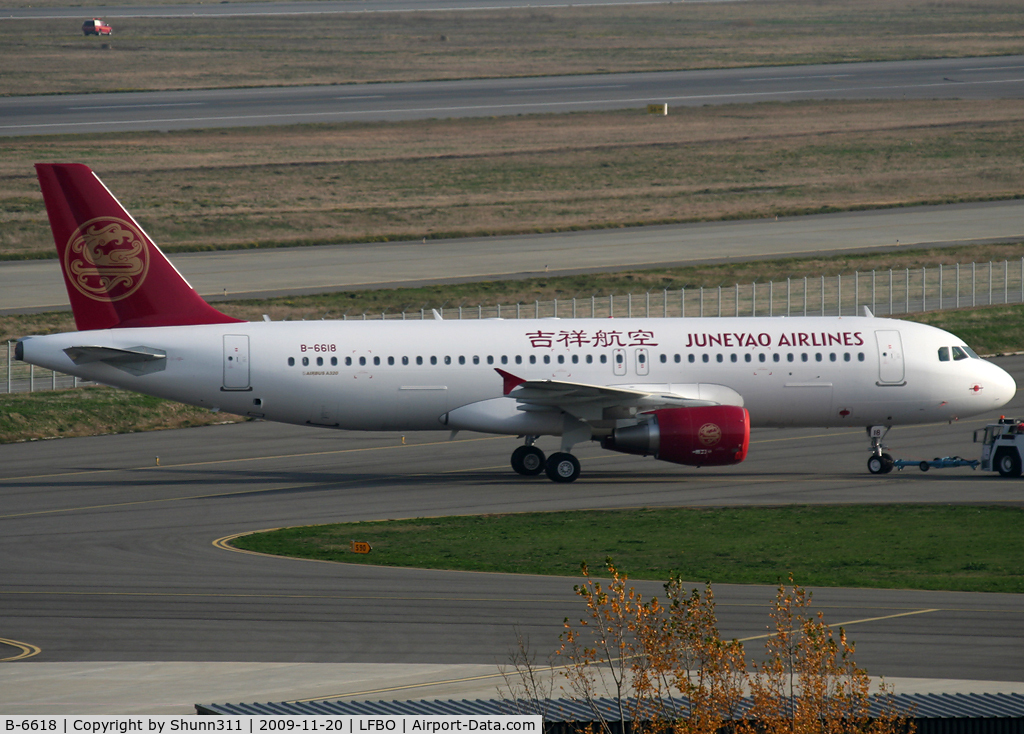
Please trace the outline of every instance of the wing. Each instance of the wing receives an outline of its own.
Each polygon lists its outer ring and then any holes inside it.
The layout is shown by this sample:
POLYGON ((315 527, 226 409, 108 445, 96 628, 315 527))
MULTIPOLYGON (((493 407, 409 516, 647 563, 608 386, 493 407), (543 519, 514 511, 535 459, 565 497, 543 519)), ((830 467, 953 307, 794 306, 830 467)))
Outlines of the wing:
POLYGON ((561 410, 581 420, 591 422, 632 417, 639 413, 663 408, 723 405, 743 406, 743 397, 727 386, 708 384, 635 385, 606 386, 555 380, 526 380, 500 369, 495 369, 504 379, 504 394, 518 401, 520 410, 561 410))

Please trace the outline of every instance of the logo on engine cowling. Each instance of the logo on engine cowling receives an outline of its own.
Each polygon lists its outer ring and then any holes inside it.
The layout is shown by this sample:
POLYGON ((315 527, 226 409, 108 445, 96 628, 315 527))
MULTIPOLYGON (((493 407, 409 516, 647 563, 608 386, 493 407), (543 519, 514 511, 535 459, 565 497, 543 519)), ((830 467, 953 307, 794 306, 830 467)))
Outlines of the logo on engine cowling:
POLYGON ((697 437, 702 444, 706 446, 712 446, 720 442, 722 438, 722 430, 719 425, 709 422, 701 426, 697 433, 697 437))
POLYGON ((111 302, 128 297, 142 285, 148 272, 149 260, 145 237, 134 223, 117 218, 106 216, 92 219, 79 226, 70 239, 64 253, 64 265, 67 278, 78 291, 93 300, 111 302))

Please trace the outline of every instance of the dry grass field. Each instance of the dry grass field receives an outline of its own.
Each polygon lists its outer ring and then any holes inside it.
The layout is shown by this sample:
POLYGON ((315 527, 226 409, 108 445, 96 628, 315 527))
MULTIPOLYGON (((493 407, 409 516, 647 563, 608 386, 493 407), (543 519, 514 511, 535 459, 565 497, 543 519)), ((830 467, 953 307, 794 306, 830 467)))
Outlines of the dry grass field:
MULTIPOLYGON (((1024 51, 1024 6, 1017 0, 857 0, 764 0, 743 2, 456 12, 393 13, 222 18, 117 18, 115 9, 108 16, 115 28, 112 38, 83 37, 78 20, 10 20, 0 50, 0 94, 73 93, 151 89, 211 88, 597 73, 1014 54, 1024 51)), ((38 0, 15 0, 14 5, 39 5, 38 0)), ((112 0, 111 6, 136 0, 112 0)))
POLYGON ((0 257, 52 256, 53 247, 32 165, 35 161, 78 161, 90 164, 166 250, 316 244, 547 231, 730 218, 764 217, 833 210, 1013 198, 1024 194, 1024 100, 924 101, 771 103, 675 109, 668 117, 648 116, 639 111, 378 124, 348 124, 175 132, 0 139, 0 257))

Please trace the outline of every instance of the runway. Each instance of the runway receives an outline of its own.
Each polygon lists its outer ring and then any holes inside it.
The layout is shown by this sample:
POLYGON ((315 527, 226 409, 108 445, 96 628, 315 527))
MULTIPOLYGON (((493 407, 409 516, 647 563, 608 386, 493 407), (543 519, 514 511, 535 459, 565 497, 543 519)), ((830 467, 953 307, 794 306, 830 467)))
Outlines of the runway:
POLYGON ((0 98, 0 136, 163 130, 356 121, 389 121, 642 108, 649 103, 666 103, 671 107, 770 101, 780 102, 811 99, 1003 99, 1024 97, 1024 56, 997 57, 661 72, 321 86, 300 86, 71 95, 47 95, 0 98))
MULTIPOLYGON (((490 670, 505 661, 518 624, 540 651, 554 649, 563 617, 580 613, 571 590, 574 579, 379 568, 260 557, 222 549, 214 541, 234 533, 285 525, 452 514, 621 507, 919 502, 1022 503, 1024 483, 963 469, 873 476, 867 473, 864 429, 754 432, 749 459, 739 467, 700 471, 584 447, 578 452, 585 474, 572 486, 518 477, 506 467, 514 438, 471 435, 449 443, 444 434, 397 435, 341 433, 252 422, 206 428, 0 446, 0 556, 0 633, 9 656, 30 655, 2 672, 19 686, 0 686, 0 712, 56 713, 76 704, 61 698, 132 670, 160 671, 145 696, 201 683, 201 671, 246 670, 238 680, 276 669, 279 700, 371 690, 385 678, 377 664, 402 663, 407 676, 490 670), (332 692, 327 681, 298 664, 350 665, 332 692)), ((814 589, 814 598, 832 624, 844 624, 857 644, 857 661, 873 675, 895 678, 958 679, 1024 684, 1021 619, 1024 596, 889 590, 814 589)), ((887 440, 895 455, 911 458, 950 454, 975 455, 971 432, 988 420, 984 416, 957 424, 895 429, 887 440)), ((723 585, 715 588, 723 634, 753 639, 763 633, 773 588, 723 585)), ((999 360, 1019 382, 1024 380, 1024 356, 999 360)), ((1019 397, 1002 412, 1020 414, 1019 397)), ((647 593, 658 593, 659 583, 643 583, 647 593)), ((141 676, 123 690, 144 688, 141 676)))
MULTIPOLYGON (((796 256, 812 256, 973 243, 1019 241, 1024 239, 1024 201, 1005 201, 963 205, 915 207, 787 218, 658 226, 521 236, 428 241, 375 243, 317 247, 174 254, 169 258, 199 293, 210 300, 288 295, 372 288, 391 288, 473 281, 565 275, 581 273, 796 256)), ((0 313, 64 310, 70 307, 57 260, 0 262, 0 313)))

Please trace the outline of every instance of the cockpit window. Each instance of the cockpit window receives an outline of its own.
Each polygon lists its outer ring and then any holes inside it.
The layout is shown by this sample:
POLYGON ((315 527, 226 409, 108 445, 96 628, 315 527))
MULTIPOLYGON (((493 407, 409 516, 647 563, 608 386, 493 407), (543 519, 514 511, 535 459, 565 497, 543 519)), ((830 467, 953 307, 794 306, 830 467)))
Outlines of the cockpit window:
POLYGON ((971 348, 967 346, 962 346, 963 350, 967 352, 970 357, 977 359, 981 359, 971 348))
POLYGON ((950 361, 949 348, 944 346, 938 349, 938 357, 940 362, 946 362, 950 361))
POLYGON ((952 356, 954 361, 958 361, 969 358, 968 354, 961 347, 953 346, 952 349, 952 356))

